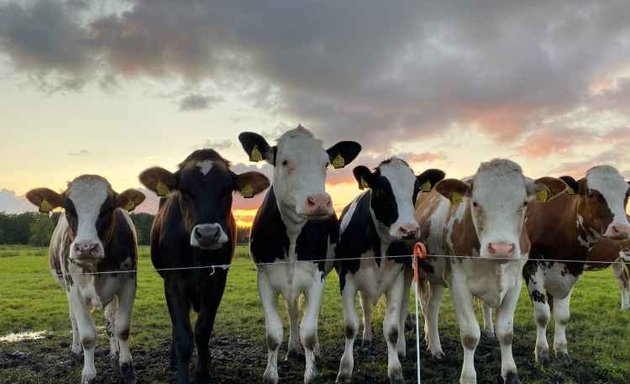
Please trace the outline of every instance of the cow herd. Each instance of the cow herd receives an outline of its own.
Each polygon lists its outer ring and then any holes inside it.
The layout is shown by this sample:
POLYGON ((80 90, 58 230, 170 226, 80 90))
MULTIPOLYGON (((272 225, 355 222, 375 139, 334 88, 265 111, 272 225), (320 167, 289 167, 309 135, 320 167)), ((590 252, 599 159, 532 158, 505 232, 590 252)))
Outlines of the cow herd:
MULTIPOLYGON (((273 147, 259 134, 244 131, 238 137, 251 162, 265 161, 273 166, 273 180, 257 172, 233 173, 229 162, 213 149, 194 150, 173 172, 156 166, 140 173, 140 183, 161 197, 151 234, 151 260, 164 282, 164 292, 172 326, 170 362, 179 384, 190 382, 189 367, 195 345, 197 350, 195 383, 211 382, 209 341, 235 249, 236 225, 231 209, 233 191, 248 199, 267 190, 252 226, 250 252, 257 269, 258 292, 264 315, 268 357, 263 382, 279 382, 277 359, 283 339, 283 325, 278 306, 279 295, 286 301, 289 321, 288 355, 305 355, 304 383, 310 383, 317 376, 316 357, 321 354, 318 332, 318 320, 327 274, 334 268, 338 274, 343 308, 345 344, 336 381, 351 381, 354 365, 353 346, 360 326, 354 303, 359 294, 363 320, 363 343, 372 341, 372 308, 382 295, 388 299, 382 329, 387 348, 387 374, 391 383, 404 383, 400 359, 406 356, 405 325, 413 276, 410 254, 416 241, 425 243, 429 256, 422 264, 419 286, 427 350, 439 361, 444 355, 439 336, 439 310, 444 288, 450 288, 464 353, 460 383, 477 383, 473 357, 481 335, 473 304, 474 297, 483 302, 484 334, 498 338, 501 354, 501 375, 503 383, 520 383, 512 352, 514 313, 524 280, 533 305, 537 336, 534 352, 536 360, 543 365, 551 359, 545 330, 553 312, 555 322, 554 349, 556 358, 569 360, 566 333, 572 289, 584 270, 603 268, 612 264, 622 292, 622 309, 629 309, 627 266, 630 254, 630 225, 625 210, 630 192, 630 186, 615 168, 605 165, 593 167, 578 181, 569 176, 529 179, 514 161, 497 159, 482 163, 473 176, 460 180, 446 178, 442 170, 429 169, 416 176, 405 160, 393 157, 383 161, 373 170, 358 165, 352 171, 362 193, 344 208, 338 220, 325 185, 328 168, 341 169, 356 159, 362 147, 354 141, 341 141, 326 149, 310 131, 300 126, 283 134, 273 147), (299 303, 303 295, 306 300, 301 321, 299 303), (197 313, 194 329, 190 319, 192 309, 197 313)), ((128 342, 137 282, 137 243, 135 229, 128 213, 145 200, 143 194, 133 189, 117 194, 103 177, 83 174, 70 182, 62 194, 43 187, 29 191, 26 197, 45 214, 58 207, 64 210, 51 239, 49 255, 50 270, 66 291, 73 334, 71 352, 84 355, 81 383, 88 384, 96 377, 94 358, 97 331, 90 311, 104 308, 112 365, 120 381, 130 383, 136 381, 128 342)))

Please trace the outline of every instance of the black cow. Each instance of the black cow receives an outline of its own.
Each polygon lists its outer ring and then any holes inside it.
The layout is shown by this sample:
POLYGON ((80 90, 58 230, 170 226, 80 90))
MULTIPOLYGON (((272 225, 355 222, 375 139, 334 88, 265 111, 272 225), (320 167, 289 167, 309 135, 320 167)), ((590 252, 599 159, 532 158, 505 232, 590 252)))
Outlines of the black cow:
POLYGON ((198 359, 196 370, 196 383, 209 382, 209 367, 210 357, 208 345, 216 314, 226 285, 227 270, 213 266, 230 264, 234 252, 236 227, 231 208, 233 191, 238 191, 245 197, 252 197, 269 187, 269 180, 259 172, 249 172, 238 175, 229 170, 229 162, 212 149, 196 150, 182 162, 175 174, 156 166, 141 173, 140 180, 148 188, 161 196, 168 196, 161 205, 153 224, 151 236, 151 256, 153 264, 164 280, 165 294, 172 324, 171 365, 177 365, 177 380, 178 384, 189 383, 188 372, 190 359, 193 351, 193 339, 197 347, 198 359), (190 322, 190 311, 192 307, 198 314, 194 334, 190 322))

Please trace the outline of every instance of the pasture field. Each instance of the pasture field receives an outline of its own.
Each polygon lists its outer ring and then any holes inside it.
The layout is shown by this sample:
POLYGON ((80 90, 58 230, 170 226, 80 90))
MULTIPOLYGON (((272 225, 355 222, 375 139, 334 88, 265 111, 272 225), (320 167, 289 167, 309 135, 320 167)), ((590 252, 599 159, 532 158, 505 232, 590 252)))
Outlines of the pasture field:
MULTIPOLYGON (((0 383, 79 383, 82 362, 70 357, 69 346, 71 339, 68 307, 64 292, 47 272, 46 248, 0 246, 0 368, 0 383), (5 336, 23 332, 42 332, 40 338, 15 341, 5 336)), ((515 320, 514 353, 522 382, 531 384, 570 383, 630 383, 630 311, 619 311, 619 290, 610 270, 586 274, 577 285, 572 298, 572 318, 568 330, 569 347, 573 360, 566 365, 554 360, 549 367, 538 367, 533 360, 535 333, 531 304, 524 290, 519 303, 515 320)), ((213 358, 213 371, 218 383, 241 383, 260 382, 266 363, 266 348, 264 342, 264 318, 258 301, 255 268, 247 256, 247 248, 239 247, 237 256, 230 271, 225 295, 217 316, 211 347, 213 358)), ((168 356, 170 324, 165 304, 161 278, 152 268, 147 247, 142 247, 140 253, 138 290, 132 325, 131 344, 138 383, 170 383, 173 376, 169 369, 168 356)), ((343 351, 343 320, 337 277, 334 272, 329 275, 319 323, 323 357, 317 360, 322 383, 334 382, 340 357, 343 351)), ((446 294, 440 320, 446 359, 439 362, 432 361, 425 351, 421 352, 422 382, 426 384, 454 383, 458 382, 462 353, 450 298, 446 294)), ((356 343, 354 383, 386 382, 386 348, 382 338, 383 303, 374 311, 375 343, 367 349, 356 343)), ((496 383, 500 369, 499 348, 496 340, 482 339, 476 354, 476 365, 479 383, 496 383)), ((97 383, 112 383, 107 352, 108 346, 103 327, 99 327, 96 364, 98 372, 97 383)), ((304 363, 302 358, 285 362, 282 357, 279 367, 281 383, 302 383, 304 363)), ((402 362, 407 383, 415 383, 415 334, 407 332, 408 356, 402 362)), ((102 313, 96 313, 97 327, 103 324, 102 313)), ((286 314, 283 308, 285 320, 285 344, 280 352, 286 351, 286 314)))

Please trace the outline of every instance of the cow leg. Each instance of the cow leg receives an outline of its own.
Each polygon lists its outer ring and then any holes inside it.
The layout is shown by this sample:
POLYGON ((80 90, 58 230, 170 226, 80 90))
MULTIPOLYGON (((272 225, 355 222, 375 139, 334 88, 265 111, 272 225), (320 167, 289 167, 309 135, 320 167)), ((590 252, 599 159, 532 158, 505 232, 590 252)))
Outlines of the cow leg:
POLYGON ((277 360, 279 348, 282 341, 283 333, 283 329, 282 320, 279 314, 278 309, 277 295, 270 283, 268 276, 264 273, 258 272, 258 290, 265 317, 265 324, 268 353, 268 357, 266 369, 263 375, 263 382, 274 384, 278 382, 277 360))
POLYGON ((292 357, 300 356, 302 351, 301 352, 301 347, 299 335, 299 328, 298 324, 299 318, 299 296, 297 296, 291 300, 287 300, 287 306, 290 323, 290 332, 288 344, 288 349, 286 357, 286 360, 288 360, 292 357))
MULTIPOLYGON (((505 384, 521 384, 517 374, 517 370, 512 351, 514 314, 521 290, 522 284, 522 279, 517 279, 517 283, 506 295, 497 310, 496 315, 496 335, 500 345, 501 353, 501 374, 505 384)), ((490 308, 488 305, 484 304, 484 309, 490 308)))
POLYGON ((96 377, 96 371, 94 361, 94 353, 97 335, 95 327, 89 311, 85 305, 83 300, 78 297, 78 292, 74 294, 71 292, 72 299, 71 306, 76 322, 84 355, 84 363, 82 373, 81 384, 88 384, 96 377))
POLYGON ((403 358, 406 357, 405 325, 405 322, 407 318, 410 297, 410 292, 411 286, 413 279, 413 268, 404 266, 406 267, 403 267, 404 279, 403 281, 404 287, 401 304, 401 308, 399 324, 399 329, 398 338, 396 346, 398 353, 399 357, 403 358))
POLYGON ((571 291, 566 297, 561 299, 554 297, 553 300, 553 310, 555 323, 554 336, 554 350, 557 357, 564 361, 568 362, 570 359, 567 346, 566 331, 566 326, 570 318, 570 301, 571 291))
POLYGON ((110 360, 111 366, 115 376, 119 376, 119 347, 118 343, 116 339, 115 330, 115 318, 118 306, 118 302, 115 296, 110 303, 106 307, 104 313, 106 334, 107 334, 110 344, 110 360))
POLYGON ((395 279, 390 289, 386 292, 387 302, 387 307, 383 325, 383 333, 387 344, 388 356, 388 376, 391 383, 403 383, 404 381, 401 365, 396 347, 399 335, 403 330, 399 329, 400 323, 400 316, 402 304, 402 299, 405 287, 404 273, 401 271, 395 279))
POLYGON ((195 376, 195 384, 210 383, 210 362, 211 358, 209 350, 209 342, 217 311, 221 301, 224 292, 227 275, 227 271, 218 271, 211 278, 211 283, 208 289, 198 317, 195 326, 194 337, 198 355, 195 376))
POLYGON ((362 311, 363 328, 362 341, 362 346, 369 346, 372 342, 373 338, 372 323, 372 306, 370 302, 369 295, 363 292, 359 292, 360 300, 362 311))
POLYGON ((420 284, 424 291, 421 295, 421 303, 424 316, 424 326, 425 340, 427 344, 427 349, 435 360, 441 360, 445 355, 441 346, 438 323, 440 306, 443 295, 444 289, 443 285, 430 283, 428 285, 420 284))
POLYGON ((123 383, 135 383, 135 377, 129 343, 132 310, 135 299, 137 282, 135 276, 129 276, 120 292, 118 296, 118 303, 114 325, 116 339, 119 351, 119 358, 118 362, 120 367, 120 375, 123 383))
POLYGON ((549 347, 546 333, 551 311, 545 293, 542 274, 536 266, 535 273, 525 276, 528 292, 534 308, 534 318, 537 329, 537 333, 535 351, 535 358, 538 363, 545 365, 550 363, 549 351, 549 347))
POLYGON ((325 285, 325 281, 322 277, 322 273, 318 270, 315 274, 313 282, 306 292, 306 306, 300 329, 300 337, 305 353, 305 363, 304 383, 310 383, 317 375, 317 371, 315 363, 315 350, 318 338, 318 320, 321 302, 325 285))
POLYGON ((178 384, 186 384, 190 383, 188 375, 189 365, 193 350, 193 336, 190 321, 190 304, 185 295, 178 285, 178 280, 184 276, 172 276, 165 277, 165 291, 167 304, 171 318, 177 363, 176 379, 178 384))
POLYGON ((73 355, 79 356, 82 350, 80 342, 80 337, 76 319, 72 309, 72 300, 68 294, 69 316, 71 322, 72 332, 72 338, 71 351, 73 355))
POLYGON ((621 298, 621 310, 626 310, 630 309, 629 283, 630 277, 629 265, 625 265, 625 262, 620 258, 617 262, 612 265, 613 271, 617 280, 618 280, 620 286, 621 298))
POLYGON ((483 335, 489 338, 494 338, 495 332, 492 315, 492 308, 486 304, 480 301, 480 305, 482 308, 483 314, 484 330, 483 335))
POLYGON ((476 373, 474 366, 474 354, 480 338, 480 329, 475 314, 473 306, 473 298, 471 293, 467 287, 465 282, 456 278, 455 273, 453 273, 450 284, 451 288, 453 304, 460 330, 460 336, 464 354, 462 369, 460 377, 460 384, 477 384, 476 373))
POLYGON ((345 284, 341 294, 342 298, 345 329, 345 343, 344 352, 341 359, 337 378, 337 382, 343 382, 350 381, 352 375, 354 363, 353 352, 354 340, 358 332, 359 324, 359 320, 356 313, 355 304, 357 288, 353 280, 347 275, 345 284))

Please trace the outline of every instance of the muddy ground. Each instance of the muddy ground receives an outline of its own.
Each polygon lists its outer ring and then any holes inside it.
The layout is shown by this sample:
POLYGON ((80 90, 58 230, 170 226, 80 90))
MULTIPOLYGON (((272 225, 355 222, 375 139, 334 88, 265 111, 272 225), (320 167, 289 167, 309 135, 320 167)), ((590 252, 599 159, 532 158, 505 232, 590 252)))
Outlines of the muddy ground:
MULTIPOLYGON (((49 336, 44 339, 11 343, 0 343, 0 383, 30 384, 35 383, 79 383, 82 361, 70 355, 69 348, 69 339, 58 336, 49 336)), ((213 339, 211 347, 213 358, 213 375, 216 383, 245 383, 260 382, 266 363, 266 350, 262 342, 230 336, 218 336, 213 339)), ((554 362, 548 367, 542 368, 535 365, 530 352, 515 344, 514 352, 522 383, 568 384, 573 383, 606 384, 626 383, 630 381, 615 379, 602 370, 586 361, 574 361, 569 364, 554 362)), ((169 345, 165 342, 160 348, 149 350, 137 347, 132 350, 137 383, 172 383, 174 375, 169 368, 169 345)), ((461 360, 460 342, 445 337, 442 344, 448 356, 442 361, 432 361, 426 352, 421 353, 422 383, 458 383, 461 360)), ((355 348, 355 369, 353 383, 377 383, 386 382, 386 347, 384 341, 378 340, 370 347, 362 347, 359 339, 355 348)), ((496 340, 483 338, 476 353, 476 366, 479 383, 497 383, 497 376, 500 370, 499 349, 496 340)), ((322 341, 322 355, 317 364, 321 375, 318 383, 333 383, 342 351, 342 341, 322 341)), ((303 359, 299 358, 284 361, 285 345, 279 359, 279 370, 281 383, 302 383, 304 364, 303 359)), ((95 384, 114 383, 113 372, 110 367, 106 340, 99 340, 96 355, 98 375, 95 384)), ((415 346, 412 340, 408 342, 408 357, 402 361, 407 383, 416 383, 415 346)))

